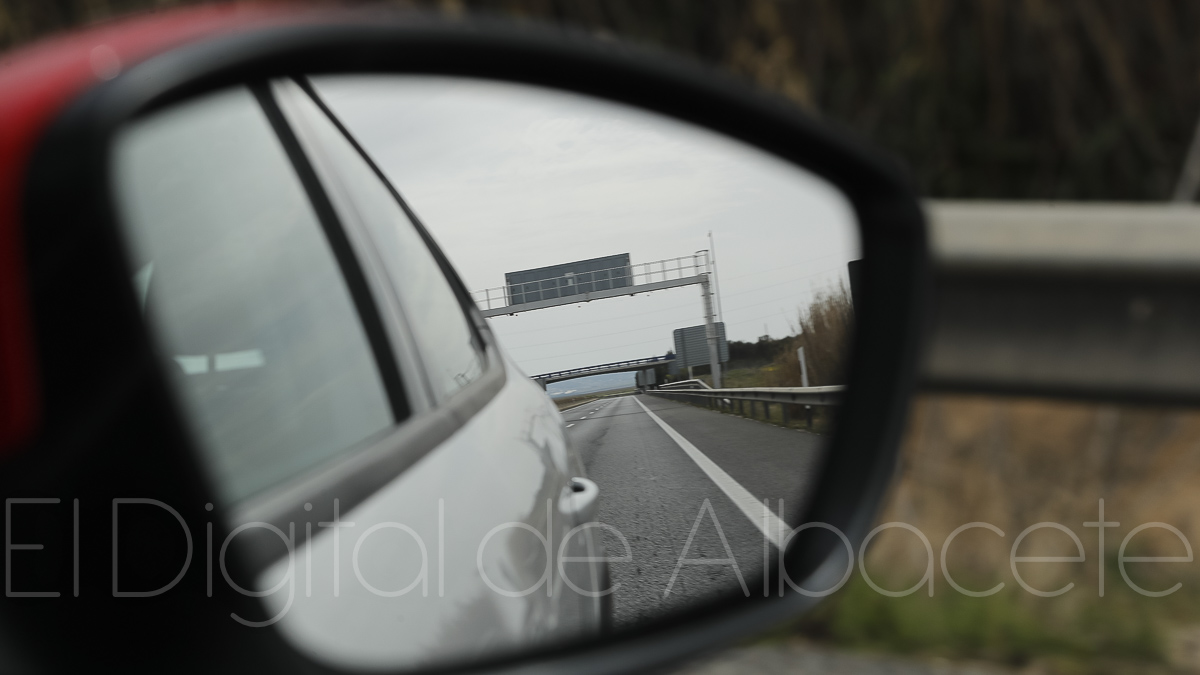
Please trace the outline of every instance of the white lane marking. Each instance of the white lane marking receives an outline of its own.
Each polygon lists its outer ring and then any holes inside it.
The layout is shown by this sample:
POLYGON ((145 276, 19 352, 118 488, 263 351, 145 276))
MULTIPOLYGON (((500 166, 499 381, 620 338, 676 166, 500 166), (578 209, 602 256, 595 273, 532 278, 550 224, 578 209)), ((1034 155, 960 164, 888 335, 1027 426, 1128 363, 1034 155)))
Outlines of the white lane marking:
POLYGON ((566 427, 567 428, 573 427, 576 424, 572 423, 571 424, 567 424, 566 427))
POLYGON ((741 485, 685 438, 651 411, 638 399, 633 399, 655 423, 656 422, 705 473, 764 534, 776 547, 781 548, 791 528, 741 485))

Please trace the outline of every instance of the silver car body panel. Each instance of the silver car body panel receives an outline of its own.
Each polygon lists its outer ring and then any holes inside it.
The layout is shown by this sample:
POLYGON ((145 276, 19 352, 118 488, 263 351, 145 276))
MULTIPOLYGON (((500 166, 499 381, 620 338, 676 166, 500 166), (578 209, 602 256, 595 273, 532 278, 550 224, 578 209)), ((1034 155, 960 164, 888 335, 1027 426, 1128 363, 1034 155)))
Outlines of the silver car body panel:
MULTIPOLYGON (((259 592, 279 587, 263 599, 277 626, 293 644, 316 660, 354 667, 389 667, 462 659, 595 632, 600 627, 600 599, 571 589, 558 570, 558 556, 575 557, 595 555, 589 530, 577 531, 563 548, 563 540, 578 523, 562 506, 568 505, 571 477, 582 475, 578 458, 570 451, 559 413, 538 385, 519 375, 508 378, 500 393, 455 434, 350 512, 340 514, 341 527, 297 522, 296 528, 312 527, 312 536, 289 557, 278 561, 259 576, 259 592)), ((585 591, 598 590, 599 574, 594 566, 584 578, 569 569, 570 581, 585 591)), ((505 354, 506 367, 520 372, 505 354)))

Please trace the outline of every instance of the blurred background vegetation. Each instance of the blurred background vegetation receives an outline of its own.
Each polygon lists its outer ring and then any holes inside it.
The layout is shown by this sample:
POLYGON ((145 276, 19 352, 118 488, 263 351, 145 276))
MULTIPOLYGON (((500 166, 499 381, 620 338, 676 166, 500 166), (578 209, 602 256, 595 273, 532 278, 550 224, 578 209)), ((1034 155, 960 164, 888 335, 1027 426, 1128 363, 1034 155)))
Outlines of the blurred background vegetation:
MULTIPOLYGON (((925 194, 935 197, 1027 199, 1155 200, 1169 197, 1200 109, 1200 43, 1195 38, 1200 6, 1191 0, 976 0, 955 3, 948 0, 428 0, 378 3, 425 7, 449 13, 488 12, 563 24, 673 51, 743 76, 790 99, 812 113, 849 129, 905 160, 925 194)), ((0 51, 46 34, 132 12, 188 4, 191 0, 0 0, 0 51)))
MULTIPOLYGON (((392 3, 456 15, 479 11, 567 25, 681 54, 740 76, 889 151, 907 165, 923 194, 936 198, 1156 201, 1170 198, 1200 113, 1200 3, 1188 0, 473 0, 392 3)), ((1200 539, 1200 413, 1184 410, 991 397, 924 395, 911 415, 899 475, 880 522, 903 521, 923 530, 936 553, 955 526, 983 520, 1004 530, 1005 539, 976 528, 957 538, 948 562, 959 584, 979 591, 1004 581, 1005 589, 986 599, 952 592, 938 571, 935 590, 893 599, 871 591, 858 576, 816 613, 784 633, 842 646, 938 657, 982 659, 1032 672, 1153 672, 1200 668, 1200 580, 1193 564, 1145 566, 1131 574, 1149 589, 1164 589, 1183 581, 1179 592, 1159 599, 1137 595, 1122 581, 1115 555, 1122 538, 1137 524, 1159 520, 1179 527, 1193 543, 1200 539), (1049 590, 1074 582, 1075 589, 1051 599, 1021 591, 1008 566, 1009 546, 1022 529, 1042 521, 1062 522, 1081 538, 1088 556, 1082 565, 1028 563, 1021 574, 1032 586, 1049 590), (1099 499, 1105 499, 1107 520, 1122 523, 1109 531, 1101 556, 1095 528, 1099 499), (1107 594, 1097 593, 1104 572, 1107 594)), ((124 14, 186 4, 187 0, 0 0, 0 50, 10 49, 47 34, 124 14)), ((867 565, 877 583, 895 590, 909 587, 925 572, 925 550, 910 533, 892 529, 874 541, 867 565)), ((797 338, 741 346, 744 361, 781 384, 795 384, 797 338)), ((848 306, 834 288, 824 303, 800 312, 797 320, 846 325, 848 306)), ((1141 535, 1133 548, 1141 555, 1184 555, 1179 541, 1160 531, 1141 535)), ((1074 555, 1070 540, 1044 533, 1028 537, 1024 555, 1074 555)), ((832 383, 836 367, 811 375, 814 384, 832 383)))

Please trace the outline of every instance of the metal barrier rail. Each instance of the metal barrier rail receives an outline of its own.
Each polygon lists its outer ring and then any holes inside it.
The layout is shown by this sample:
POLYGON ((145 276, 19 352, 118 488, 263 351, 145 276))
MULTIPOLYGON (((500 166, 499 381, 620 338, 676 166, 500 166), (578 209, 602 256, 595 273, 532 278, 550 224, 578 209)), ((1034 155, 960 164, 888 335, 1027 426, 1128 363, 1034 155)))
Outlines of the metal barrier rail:
POLYGON ((691 389, 712 389, 709 385, 701 380, 691 379, 682 381, 662 384, 658 386, 658 389, 666 390, 691 389))
POLYGON ((789 409, 796 405, 804 405, 808 426, 811 430, 813 424, 811 410, 812 406, 832 406, 840 404, 841 396, 846 388, 842 385, 815 387, 782 387, 748 388, 646 390, 648 394, 671 400, 686 402, 703 401, 712 409, 736 411, 740 415, 745 415, 745 402, 749 403, 749 417, 754 418, 755 403, 762 403, 764 417, 770 419, 769 405, 773 403, 779 404, 784 425, 788 424, 790 418, 789 409))
POLYGON ((838 405, 845 388, 843 384, 818 387, 778 387, 756 388, 731 388, 698 390, 692 389, 683 390, 679 389, 669 390, 659 389, 647 391, 651 394, 666 397, 696 397, 710 399, 723 399, 772 403, 780 403, 821 406, 838 405))
POLYGON ((943 390, 1196 405, 1200 394, 1200 205, 1171 203, 1149 204, 1034 202, 931 201, 926 203, 935 283, 921 374, 923 387, 943 390))

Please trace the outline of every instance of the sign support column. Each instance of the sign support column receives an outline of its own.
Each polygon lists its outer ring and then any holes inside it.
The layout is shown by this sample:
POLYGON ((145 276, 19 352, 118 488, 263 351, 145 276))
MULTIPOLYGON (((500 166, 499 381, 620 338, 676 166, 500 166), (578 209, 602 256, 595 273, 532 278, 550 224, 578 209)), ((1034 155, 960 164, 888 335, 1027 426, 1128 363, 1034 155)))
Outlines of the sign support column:
POLYGON ((718 338, 714 320, 713 300, 711 284, 711 271, 702 275, 701 285, 705 319, 706 339, 709 352, 711 373, 712 373, 713 387, 717 389, 722 388, 721 370, 719 359, 719 353, 718 338))

